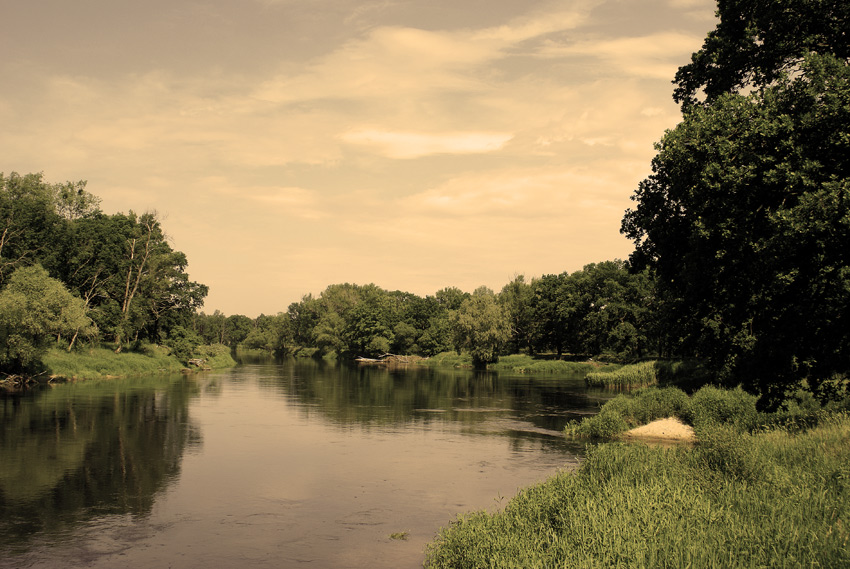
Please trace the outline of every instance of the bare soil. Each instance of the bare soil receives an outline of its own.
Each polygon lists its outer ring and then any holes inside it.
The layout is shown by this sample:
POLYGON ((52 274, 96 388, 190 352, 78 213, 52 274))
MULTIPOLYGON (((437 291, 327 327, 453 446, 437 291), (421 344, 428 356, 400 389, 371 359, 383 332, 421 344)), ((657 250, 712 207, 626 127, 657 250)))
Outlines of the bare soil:
POLYGON ((656 420, 648 424, 635 428, 625 433, 623 438, 634 439, 643 439, 671 441, 693 442, 695 439, 693 428, 676 418, 671 417, 669 418, 656 420))

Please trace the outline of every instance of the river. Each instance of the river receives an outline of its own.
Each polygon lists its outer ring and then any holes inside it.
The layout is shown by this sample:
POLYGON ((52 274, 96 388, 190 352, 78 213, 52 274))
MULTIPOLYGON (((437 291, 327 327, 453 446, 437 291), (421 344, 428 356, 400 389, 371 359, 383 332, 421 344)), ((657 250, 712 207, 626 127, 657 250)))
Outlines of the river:
POLYGON ((290 360, 244 364, 232 369, 190 375, 73 382, 0 396, 0 567, 69 568, 159 567, 166 568, 421 568, 425 544, 461 512, 502 507, 518 489, 541 481, 560 470, 577 466, 584 444, 567 442, 561 432, 567 421, 596 411, 606 395, 588 391, 580 377, 530 376, 421 368, 350 367, 290 360))

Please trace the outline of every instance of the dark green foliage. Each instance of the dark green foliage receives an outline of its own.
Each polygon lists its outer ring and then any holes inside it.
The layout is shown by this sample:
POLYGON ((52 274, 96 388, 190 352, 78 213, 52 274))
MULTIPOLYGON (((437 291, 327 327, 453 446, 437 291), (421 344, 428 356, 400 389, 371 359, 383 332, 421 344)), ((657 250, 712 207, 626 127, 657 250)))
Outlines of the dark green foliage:
POLYGON ((531 282, 531 312, 534 318, 534 344, 536 351, 553 350, 560 356, 565 351, 575 354, 596 355, 605 353, 606 359, 621 361, 633 361, 649 350, 653 335, 650 310, 654 301, 654 286, 648 272, 631 272, 625 262, 617 260, 586 265, 582 270, 558 275, 546 275, 531 282))
POLYGON ((622 230, 636 242, 635 264, 651 266, 657 274, 662 318, 672 353, 704 359, 727 385, 743 384, 778 401, 785 389, 804 377, 814 384, 850 368, 850 181, 850 68, 845 60, 809 55, 793 79, 784 79, 749 96, 721 95, 710 106, 691 109, 677 128, 667 133, 653 162, 653 174, 641 184, 635 196, 638 206, 626 213, 622 230))
MULTIPOLYGON (((86 182, 46 183, 41 174, 18 175, 14 172, 7 177, 0 173, 0 288, 14 271, 40 264, 52 279, 56 279, 79 304, 81 314, 95 323, 96 327, 74 325, 72 329, 40 329, 33 333, 41 336, 39 343, 43 345, 52 337, 66 337, 73 344, 83 339, 96 343, 102 339, 113 341, 117 352, 144 341, 156 343, 182 334, 179 330, 191 328, 193 314, 202 304, 208 290, 205 285, 190 281, 186 272, 187 260, 184 254, 171 248, 155 213, 106 215, 98 209, 100 199, 85 191, 86 182)), ((0 363, 10 369, 24 365, 19 357, 16 363, 0 363)), ((30 362, 44 352, 41 348, 25 358, 30 362)), ((71 313, 67 311, 55 319, 57 324, 71 313)))
POLYGON ((187 363, 193 356, 196 349, 202 344, 203 340, 200 336, 191 330, 186 329, 180 326, 176 326, 169 331, 169 336, 164 340, 163 344, 171 349, 171 353, 183 363, 187 363))
POLYGON ((733 390, 726 390, 711 386, 704 386, 692 396, 689 409, 682 417, 685 421, 697 428, 720 424, 730 425, 741 431, 749 431, 755 428, 759 422, 759 414, 756 407, 757 397, 749 394, 739 387, 733 390))
POLYGON ((718 25, 707 37, 702 48, 692 56, 692 61, 678 70, 674 81, 677 85, 674 95, 675 100, 685 106, 697 103, 697 92, 704 92, 706 103, 711 103, 725 93, 735 93, 746 87, 769 85, 780 79, 783 72, 799 65, 803 54, 809 52, 830 53, 846 61, 850 56, 850 42, 846 33, 850 26, 850 4, 843 0, 772 0, 757 2, 746 0, 718 0, 718 25))

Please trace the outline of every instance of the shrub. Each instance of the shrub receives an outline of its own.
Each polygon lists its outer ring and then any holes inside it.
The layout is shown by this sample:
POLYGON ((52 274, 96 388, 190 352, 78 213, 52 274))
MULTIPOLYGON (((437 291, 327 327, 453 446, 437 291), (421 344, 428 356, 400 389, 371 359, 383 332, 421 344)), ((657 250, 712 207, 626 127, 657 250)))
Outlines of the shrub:
POLYGON ((212 368, 221 368, 232 367, 236 365, 236 361, 232 357, 230 348, 222 344, 214 344, 212 345, 201 345, 196 347, 193 353, 194 358, 205 360, 205 364, 212 368))
POLYGON ((741 430, 751 431, 759 424, 759 414, 756 407, 757 397, 744 391, 740 386, 733 390, 726 390, 711 386, 704 386, 692 396, 690 410, 683 418, 696 428, 718 424, 729 423, 741 430))
POLYGON ((574 436, 596 438, 610 438, 631 428, 645 424, 658 419, 673 416, 682 417, 687 415, 690 405, 689 397, 682 391, 675 387, 661 388, 652 387, 640 390, 634 394, 621 394, 607 402, 597 415, 585 419, 579 424, 573 423, 566 428, 566 434, 574 436))

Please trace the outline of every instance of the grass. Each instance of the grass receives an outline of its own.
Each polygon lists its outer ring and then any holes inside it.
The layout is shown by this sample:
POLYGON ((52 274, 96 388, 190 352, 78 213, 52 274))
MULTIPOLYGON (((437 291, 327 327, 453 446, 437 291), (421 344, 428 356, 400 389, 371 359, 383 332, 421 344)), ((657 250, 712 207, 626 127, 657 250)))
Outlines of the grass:
MULTIPOLYGON (((520 373, 551 374, 582 374, 597 370, 610 370, 619 369, 619 365, 615 364, 591 362, 578 362, 550 359, 537 359, 531 356, 523 354, 515 354, 500 357, 498 362, 488 365, 487 370, 520 373)), ((420 361, 419 364, 435 367, 472 368, 473 364, 470 354, 466 353, 458 354, 454 351, 440 353, 420 361)))
POLYGON ((497 363, 488 365, 488 369, 502 371, 507 371, 519 373, 564 374, 583 374, 597 370, 615 370, 621 366, 614 364, 587 362, 578 362, 553 359, 536 359, 531 356, 523 354, 516 354, 501 357, 497 363))
POLYGON ((588 373, 584 380, 589 387, 605 387, 628 388, 645 387, 658 384, 655 360, 627 365, 613 371, 599 371, 588 373))
POLYGON ((692 400, 680 389, 673 387, 659 388, 653 387, 626 394, 620 394, 606 403, 598 414, 567 425, 565 431, 568 436, 590 438, 611 438, 632 428, 649 423, 654 420, 674 416, 684 419, 692 416, 692 400))
POLYGON ((737 568, 752 567, 850 567, 850 418, 844 413, 825 414, 814 428, 797 431, 775 427, 750 433, 728 423, 704 422, 697 446, 668 449, 637 444, 610 443, 589 448, 587 457, 577 472, 562 472, 542 484, 523 490, 501 511, 464 514, 442 531, 426 551, 426 568, 663 567, 737 568))
POLYGON ((425 365, 431 367, 468 367, 473 367, 471 355, 467 353, 459 354, 454 351, 449 351, 440 353, 418 362, 419 365, 425 365))
MULTIPOLYGON (((166 372, 179 372, 186 367, 164 347, 149 344, 143 346, 137 351, 125 351, 116 354, 112 349, 99 347, 85 348, 69 352, 60 348, 52 348, 41 360, 47 368, 50 375, 71 379, 99 379, 115 377, 126 377, 148 375, 166 372)), ((207 358, 207 366, 215 368, 235 365, 228 348, 215 346, 201 346, 195 351, 195 357, 207 358)))

